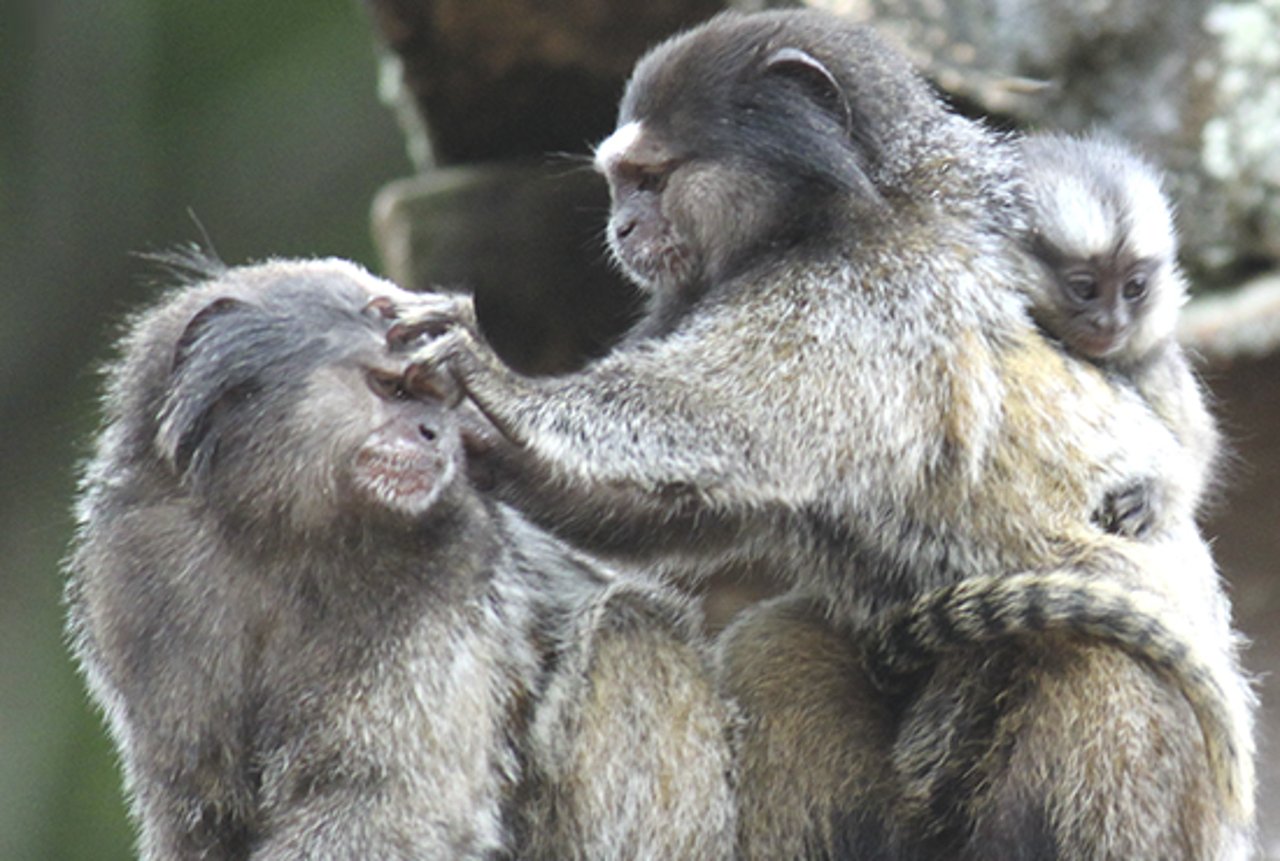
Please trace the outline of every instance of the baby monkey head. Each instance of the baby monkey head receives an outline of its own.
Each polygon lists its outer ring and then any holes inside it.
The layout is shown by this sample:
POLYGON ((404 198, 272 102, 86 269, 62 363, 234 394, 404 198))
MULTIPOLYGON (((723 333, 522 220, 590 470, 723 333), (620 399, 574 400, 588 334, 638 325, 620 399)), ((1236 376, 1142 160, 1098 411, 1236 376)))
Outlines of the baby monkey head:
POLYGON ((378 292, 397 289, 336 260, 328 270, 323 263, 283 263, 229 270, 219 280, 227 288, 221 296, 217 284, 203 288, 209 298, 187 321, 175 345, 155 444, 188 491, 219 514, 256 530, 311 531, 389 523, 395 528, 431 512, 462 472, 464 451, 448 390, 387 345, 386 334, 392 323, 388 300, 378 292))
POLYGON ((1172 334, 1179 309, 1186 299, 1185 283, 1176 262, 1176 237, 1171 209, 1156 169, 1124 145, 1101 136, 1078 138, 1053 133, 1026 137, 1022 144, 1031 223, 1031 250, 1044 266, 1046 277, 1037 285, 1036 312, 1045 326, 1073 349, 1094 360, 1127 362, 1138 360, 1172 334))
POLYGON ((898 124, 940 112, 905 62, 868 31, 824 14, 788 12, 744 16, 728 12, 655 48, 637 65, 621 102, 617 129, 595 149, 595 168, 608 179, 613 201, 607 236, 615 260, 636 284, 655 292, 688 291, 734 276, 760 260, 806 243, 829 246, 854 217, 868 218, 882 210, 886 166, 895 159, 885 149, 904 139, 898 124))

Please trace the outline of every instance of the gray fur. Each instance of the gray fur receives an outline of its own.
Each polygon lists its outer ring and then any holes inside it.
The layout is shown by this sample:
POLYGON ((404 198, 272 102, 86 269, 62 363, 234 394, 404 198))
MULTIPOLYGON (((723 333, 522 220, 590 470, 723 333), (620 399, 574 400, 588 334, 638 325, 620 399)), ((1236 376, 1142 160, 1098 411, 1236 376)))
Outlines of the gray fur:
MULTIPOLYGON (((558 756, 588 742, 568 729, 554 749, 527 736, 544 686, 613 687, 643 699, 655 666, 666 669, 655 702, 680 678, 700 693, 701 725, 635 723, 684 755, 690 737, 709 763, 697 794, 685 791, 659 812, 686 811, 692 823, 709 804, 729 841, 733 822, 722 711, 688 621, 656 631, 626 655, 596 656, 594 607, 621 589, 680 620, 688 608, 637 580, 624 581, 477 492, 466 479, 463 444, 477 420, 435 398, 438 388, 387 346, 388 321, 377 304, 403 293, 342 260, 275 262, 230 270, 211 264, 132 321, 106 377, 105 422, 82 482, 68 596, 74 650, 121 754, 143 858, 491 858, 524 855, 524 843, 559 826, 529 813, 541 795, 584 780, 558 756)), ((554 710, 585 733, 623 719, 585 699, 554 710)), ((564 805, 563 815, 584 821, 582 841, 609 827, 598 798, 564 805)), ((631 779, 650 751, 628 746, 606 751, 622 784, 631 779)), ((625 814, 650 828, 617 851, 645 853, 658 809, 639 806, 625 814)), ((663 830, 660 846, 679 838, 677 830, 663 830)), ((543 857, 568 857, 554 845, 543 857)))
MULTIPOLYGON (((1092 519, 1107 493, 1138 476, 1195 470, 1183 445, 1139 394, 1057 349, 1031 324, 1024 289, 1035 272, 1019 246, 1026 226, 1017 147, 946 111, 901 59, 866 30, 811 11, 725 16, 656 48, 639 64, 622 102, 618 131, 596 154, 614 195, 611 236, 618 261, 653 297, 650 315, 622 346, 581 372, 556 379, 525 379, 504 366, 475 332, 466 300, 440 297, 406 310, 407 328, 454 327, 421 349, 424 364, 448 367, 465 393, 510 441, 493 457, 502 492, 535 519, 594 551, 647 565, 665 576, 698 578, 731 564, 759 566, 809 592, 841 630, 857 630, 877 613, 966 578, 1065 569, 1158 593, 1198 634, 1189 645, 1219 674, 1235 760, 1213 762, 1178 684, 1114 647, 1087 636, 999 642, 949 651, 882 733, 896 742, 873 759, 914 802, 903 807, 897 857, 999 857, 1009 846, 1038 846, 1061 857, 1105 857, 1117 833, 1138 857, 1225 857, 1247 843, 1253 819, 1252 696, 1238 669, 1227 607, 1216 572, 1188 516, 1168 527, 1159 549, 1102 531, 1092 519), (821 63, 842 90, 843 105, 793 63, 772 62, 784 48, 821 63), (1166 786, 1167 769, 1144 766, 1158 743, 1185 781, 1166 786), (1106 693, 1106 708, 1091 712, 1089 692, 1106 693), (1074 727, 1082 722, 1097 731, 1085 746, 1074 727), (1129 716, 1123 728, 1107 716, 1113 706, 1129 716)), ((810 701, 791 682, 821 670, 770 663, 758 637, 739 629, 720 649, 725 690, 742 706, 740 839, 746 857, 786 857, 786 847, 821 847, 827 855, 875 853, 873 794, 845 791, 860 779, 822 766, 865 758, 828 749, 858 739, 809 737, 773 715, 810 701), (781 761, 806 771, 795 793, 753 763, 781 761)), ((856 678, 834 677, 827 706, 855 723, 891 720, 856 678)))
POLYGON ((560 643, 568 644, 541 699, 530 730, 533 770, 526 818, 529 825, 522 857, 552 861, 608 861, 641 858, 733 859, 736 830, 735 776, 729 739, 734 714, 716 689, 708 661, 708 652, 696 628, 697 614, 677 595, 622 579, 574 606, 557 629, 560 643))
POLYGON ((383 405, 362 379, 366 366, 397 370, 382 341, 387 323, 361 309, 389 286, 338 260, 215 271, 135 319, 107 376, 106 423, 83 481, 69 595, 75 650, 120 748, 144 858, 492 857, 509 849, 509 805, 521 772, 513 731, 538 680, 539 660, 531 636, 545 559, 529 560, 507 540, 512 516, 481 499, 460 479, 462 448, 457 420, 439 404, 411 400, 383 405), (423 511, 403 512, 374 503, 351 488, 356 452, 378 424, 402 413, 431 431, 422 481, 439 483, 423 511))

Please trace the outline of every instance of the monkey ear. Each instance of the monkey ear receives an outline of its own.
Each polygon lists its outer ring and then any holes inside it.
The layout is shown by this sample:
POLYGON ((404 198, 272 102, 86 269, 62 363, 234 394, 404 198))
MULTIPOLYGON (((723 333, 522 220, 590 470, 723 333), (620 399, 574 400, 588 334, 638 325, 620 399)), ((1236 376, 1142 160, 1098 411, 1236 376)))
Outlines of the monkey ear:
POLYGON ((205 444, 212 430, 218 403, 224 393, 225 374, 213 375, 210 361, 195 361, 201 352, 197 344, 216 322, 228 316, 252 308, 247 302, 229 297, 220 297, 210 302, 191 318, 175 343, 166 396, 159 414, 160 423, 156 443, 162 456, 180 473, 187 473, 197 459, 198 450, 205 444))
POLYGON ((209 326, 214 319, 237 310, 248 307, 248 303, 231 297, 221 297, 212 301, 193 316, 176 342, 171 368, 171 373, 178 370, 187 360, 196 341, 209 326))
POLYGON ((784 47, 772 54, 764 65, 769 73, 787 76, 801 85, 818 104, 838 118, 846 132, 850 130, 852 119, 850 105, 841 85, 825 64, 805 51, 791 47, 784 47))

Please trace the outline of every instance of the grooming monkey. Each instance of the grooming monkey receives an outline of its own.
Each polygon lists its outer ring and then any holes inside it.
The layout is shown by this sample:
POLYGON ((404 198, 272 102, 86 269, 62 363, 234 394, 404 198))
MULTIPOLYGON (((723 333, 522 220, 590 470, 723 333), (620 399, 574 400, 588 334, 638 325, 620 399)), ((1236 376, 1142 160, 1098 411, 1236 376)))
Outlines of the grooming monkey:
POLYGON ((1193 470, 1188 487, 1171 487, 1155 476, 1109 497, 1099 518, 1108 529, 1141 537, 1155 526, 1164 505, 1185 502, 1193 507, 1201 500, 1218 452, 1218 434, 1199 385, 1174 337, 1177 314, 1186 300, 1185 281, 1176 261, 1176 237, 1172 214, 1155 168, 1118 142, 1100 137, 1079 138, 1056 134, 1036 134, 1021 141, 1030 214, 1029 248, 1045 269, 1045 277, 1032 280, 1032 313, 1037 321, 1071 350, 1130 381, 1188 450, 1193 470))
POLYGON ((649 314, 617 349, 576 375, 530 380, 505 368, 479 336, 467 301, 443 296, 401 309, 404 331, 430 330, 420 359, 443 366, 506 439, 490 456, 502 492, 532 517, 583 546, 676 577, 697 577, 730 564, 759 566, 795 583, 798 594, 753 614, 723 635, 719 658, 726 691, 743 707, 740 741, 740 849, 746 858, 881 852, 892 857, 1019 857, 1218 857, 1247 846, 1253 816, 1252 697, 1238 669, 1225 598, 1189 515, 1147 543, 1108 533, 1093 521, 1107 494, 1141 476, 1169 473, 1176 484, 1196 469, 1181 443, 1137 393, 1052 346, 1028 319, 1024 284, 1038 275, 1017 246, 1026 229, 1016 147, 947 112, 900 58, 866 30, 814 11, 722 16, 653 50, 638 64, 621 103, 618 129, 595 152, 613 196, 608 238, 618 263, 650 296, 649 314), (1167 604, 1171 631, 1195 630, 1186 664, 1213 677, 1228 728, 1197 724, 1186 678, 1114 646, 1130 632, 1099 638, 1089 625, 945 650, 903 699, 881 695, 859 657, 873 620, 970 578, 1007 573, 1045 602, 1068 597, 1033 588, 1038 572, 1153 593, 1167 604), (811 636, 830 645, 821 661, 786 645, 811 636), (793 763, 791 785, 757 762, 793 763))
POLYGON ((342 261, 278 262, 233 269, 188 259, 195 279, 134 320, 106 380, 106 422, 82 485, 68 594, 74 649, 119 747, 144 859, 404 858, 578 857, 579 846, 615 837, 617 850, 726 857, 734 830, 725 717, 682 605, 661 590, 613 576, 472 488, 466 478, 464 447, 486 444, 479 417, 451 407, 449 385, 387 345, 387 307, 397 289, 342 261), (647 799, 632 789, 655 752, 690 766, 670 779, 672 799, 647 799), (596 808, 615 788, 636 802, 626 816, 605 822, 596 808), (598 736, 654 738, 650 749, 598 749, 598 736), (572 684, 598 697, 540 703, 539 694, 572 684), (619 716, 610 708, 633 698, 652 707, 619 716), (580 773, 587 754, 611 768, 580 773), (639 632, 631 620, 646 613, 659 621, 639 632))

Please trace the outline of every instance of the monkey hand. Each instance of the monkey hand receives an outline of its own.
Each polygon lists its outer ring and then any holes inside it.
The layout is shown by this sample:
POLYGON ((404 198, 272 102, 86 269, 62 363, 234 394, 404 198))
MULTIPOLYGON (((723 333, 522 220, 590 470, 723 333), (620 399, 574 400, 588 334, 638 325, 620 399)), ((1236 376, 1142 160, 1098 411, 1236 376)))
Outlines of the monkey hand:
POLYGON ((501 396, 514 381, 514 376, 475 328, 470 299, 458 297, 460 308, 437 304, 398 322, 386 336, 393 349, 410 350, 409 363, 405 373, 406 389, 414 396, 445 399, 454 406, 464 399, 469 401, 476 412, 469 433, 463 433, 472 454, 493 450, 499 437, 515 441, 512 428, 488 405, 496 390, 498 402, 510 400, 501 396), (483 433, 476 432, 481 424, 487 430, 483 433))
MULTIPOLYGON (((519 446, 527 442, 527 435, 518 431, 520 410, 528 405, 540 403, 537 384, 513 371, 491 347, 480 332, 471 295, 429 293, 416 295, 412 301, 394 304, 394 322, 385 337, 392 352, 408 353, 407 387, 412 393, 420 379, 427 397, 446 390, 440 381, 450 379, 456 388, 458 398, 469 400, 497 434, 507 442, 519 446)), ((493 436, 471 448, 481 450, 493 450, 493 436)))
POLYGON ((473 334, 478 332, 477 320, 472 297, 465 294, 423 293, 410 295, 408 299, 398 297, 381 301, 380 310, 396 320, 387 333, 388 345, 393 349, 404 349, 426 338, 435 339, 450 331, 463 330, 473 334))
POLYGON ((419 294, 409 291, 387 282, 379 281, 372 285, 362 284, 371 297, 362 311, 368 316, 394 322, 397 317, 397 312, 400 307, 408 307, 414 305, 419 298, 419 294))
POLYGON ((431 379, 443 373, 458 378, 466 376, 466 369, 475 363, 470 360, 485 350, 482 343, 469 327, 433 319, 398 324, 386 335, 391 345, 411 349, 409 376, 413 378, 431 379), (397 332, 398 328, 402 326, 415 331, 397 332), (403 338, 402 342, 397 345, 397 339, 403 338))
POLYGON ((1126 486, 1110 491, 1103 500, 1098 510, 1093 513, 1093 521, 1110 534, 1140 539, 1147 537, 1155 527, 1157 511, 1160 507, 1155 498, 1158 492, 1157 483, 1150 479, 1140 479, 1126 486))

